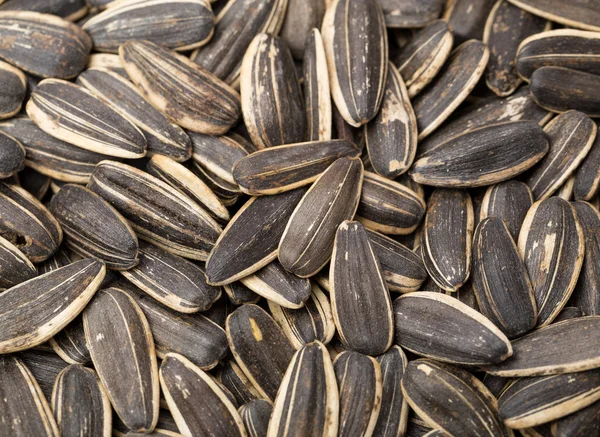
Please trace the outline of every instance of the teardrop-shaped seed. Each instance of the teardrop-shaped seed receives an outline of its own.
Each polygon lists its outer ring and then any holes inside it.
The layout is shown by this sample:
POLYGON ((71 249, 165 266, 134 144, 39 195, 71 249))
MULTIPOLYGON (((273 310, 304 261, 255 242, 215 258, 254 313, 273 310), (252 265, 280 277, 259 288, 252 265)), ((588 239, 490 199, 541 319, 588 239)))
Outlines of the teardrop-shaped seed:
POLYGON ((105 270, 103 263, 92 259, 85 259, 59 269, 32 279, 11 288, 0 294, 0 306, 4 311, 0 318, 0 353, 8 353, 26 349, 39 345, 57 333, 77 316, 90 300, 104 278, 105 270))
POLYGON ((404 352, 399 346, 393 345, 385 354, 375 357, 380 365, 382 377, 382 397, 380 410, 374 430, 374 435, 384 437, 396 437, 399 435, 405 435, 407 427, 409 409, 407 402, 401 389, 401 383, 408 361, 404 352))
POLYGON ((536 325, 537 313, 536 302, 527 270, 520 257, 517 247, 504 223, 500 218, 493 217, 485 219, 478 224, 473 240, 473 268, 472 283, 481 313, 487 317, 506 334, 508 338, 515 338, 531 330, 536 325))
POLYGON ((566 304, 577 282, 584 258, 584 235, 576 215, 575 209, 568 202, 556 197, 551 197, 545 200, 537 202, 532 206, 527 214, 520 233, 518 243, 520 252, 532 283, 538 310, 538 326, 545 326, 549 324, 566 304))
POLYGON ((525 181, 530 187, 536 200, 543 200, 552 195, 569 177, 584 159, 590 150, 596 136, 597 126, 589 117, 579 111, 569 111, 554 118, 544 129, 550 145, 549 151, 536 168, 530 173, 525 181))
POLYGON ((584 247, 585 253, 582 266, 576 287, 573 292, 570 302, 578 308, 584 315, 600 315, 600 267, 596 261, 600 256, 600 212, 587 202, 578 201, 572 204, 576 212, 577 218, 581 226, 584 238, 584 247))
MULTIPOLYGON (((248 379, 240 368, 233 359, 228 359, 223 365, 219 374, 219 380, 232 394, 240 405, 244 405, 260 398, 261 396, 248 379)), ((267 400, 266 402, 270 404, 267 400)))
MULTIPOLYGON (((308 35, 305 42, 304 55, 303 60, 304 98, 307 123, 307 139, 310 141, 329 141, 332 137, 332 107, 327 62, 322 37, 318 29, 313 28, 308 35)), ((313 0, 317 5, 322 2, 319 0, 313 0)), ((305 4, 310 3, 300 0, 300 3, 305 4)))
POLYGON ((336 357, 334 363, 334 369, 339 391, 339 425, 338 436, 372 435, 381 408, 382 394, 382 375, 379 363, 373 358, 356 352, 346 351, 336 357))
POLYGON ((296 206, 306 191, 302 189, 299 189, 273 196, 259 197, 252 198, 240 208, 219 237, 206 263, 206 273, 210 284, 217 285, 228 284, 255 272, 266 265, 277 257, 277 247, 286 226, 296 206))
POLYGON ((236 281, 231 283, 230 283, 223 286, 224 289, 230 302, 235 305, 241 305, 251 303, 256 303, 262 298, 253 291, 247 287, 240 281, 236 281))
POLYGON ((471 40, 462 44, 453 51, 442 69, 426 90, 425 90, 412 102, 418 125, 419 140, 425 138, 441 125, 464 100, 471 92, 484 72, 489 56, 489 51, 481 41, 471 40))
POLYGON ((82 317, 79 316, 48 341, 50 345, 56 354, 60 356, 65 362, 72 364, 86 364, 90 362, 91 358, 85 337, 82 317))
POLYGON ((42 350, 44 344, 36 348, 25 350, 14 355, 23 361, 39 385, 46 400, 50 403, 52 398, 52 392, 57 376, 69 365, 55 353, 51 351, 42 350))
POLYGON ((438 427, 444 431, 446 435, 470 437, 492 436, 497 437, 508 437, 513 435, 503 424, 499 414, 496 399, 480 381, 468 372, 457 367, 437 363, 427 359, 420 359, 409 363, 403 376, 402 385, 403 392, 410 405, 415 411, 428 425, 438 427))
POLYGON ((586 0, 576 0, 569 2, 564 2, 560 0, 509 0, 510 2, 523 9, 534 14, 564 25, 570 27, 599 31, 600 27, 600 5, 594 2, 589 2, 586 0))
POLYGON ((86 188, 73 184, 67 184, 53 197, 49 206, 50 210, 58 220, 65 234, 65 244, 72 250, 82 256, 89 256, 97 258, 106 263, 108 269, 127 270, 138 264, 138 242, 136 234, 123 217, 109 204, 98 195, 86 188))
POLYGON ((209 435, 229 437, 246 435, 243 423, 236 409, 215 381, 206 373, 180 354, 167 354, 160 367, 160 381, 165 397, 179 429, 186 435, 209 435))
MULTIPOLYGON (((176 161, 186 161, 191 155, 191 141, 183 129, 168 120, 166 116, 153 107, 136 88, 130 81, 118 74, 105 68, 89 68, 77 77, 77 83, 82 85, 98 98, 128 119, 141 130, 147 141, 147 155, 157 154, 169 156, 176 161)), ((132 0, 136 3, 140 3, 140 0, 132 0)))
POLYGON ((353 127, 360 127, 375 117, 379 110, 384 94, 387 73, 388 45, 384 16, 379 2, 374 0, 353 0, 347 1, 335 0, 330 3, 325 14, 322 26, 322 33, 328 65, 332 96, 336 106, 344 120, 353 127), (355 29, 363 29, 357 33, 355 29))
POLYGON ((123 65, 132 81, 151 104, 181 126, 192 131, 215 135, 223 134, 236 123, 240 115, 240 97, 238 93, 211 73, 183 56, 147 41, 129 41, 118 48, 123 65))
POLYGON ((82 27, 91 37, 96 50, 116 53, 120 45, 130 40, 147 40, 161 45, 167 48, 181 51, 188 50, 202 46, 212 37, 214 29, 214 17, 208 0, 157 0, 148 2, 143 0, 126 0, 114 5, 87 21, 82 27))
POLYGON ((212 173, 232 184, 238 184, 233 175, 233 169, 236 163, 248 155, 248 152, 241 143, 229 136, 221 136, 217 137, 191 132, 189 133, 193 146, 193 157, 196 164, 206 169, 212 173))
POLYGON ((448 3, 442 18, 447 21, 449 26, 452 30, 455 41, 455 46, 461 44, 470 39, 482 40, 486 21, 495 3, 494 0, 454 0, 450 3, 448 3))
POLYGON ((80 27, 61 18, 47 14, 25 11, 0 11, 0 39, 8 43, 0 47, 0 58, 35 76, 60 78, 67 79, 77 76, 85 67, 93 43, 86 32, 82 31, 80 27))
POLYGON ((411 352, 441 361, 465 365, 482 365, 501 362, 514 353, 510 342, 506 337, 491 321, 479 313, 453 297, 438 292, 416 292, 403 295, 394 301, 394 311, 396 343, 411 352))
POLYGON ((281 30, 281 36, 287 43, 295 59, 302 60, 306 47, 309 43, 310 35, 313 29, 320 27, 326 7, 325 1, 317 0, 289 0, 286 15, 281 30))
POLYGON ((0 179, 8 178, 20 171, 23 170, 26 156, 26 151, 22 144, 14 138, 4 133, 0 132, 0 179))
POLYGON ((39 128, 58 139, 65 141, 84 149, 112 156, 132 159, 144 157, 146 149, 146 140, 141 131, 126 118, 79 85, 61 80, 47 79, 37 85, 26 107, 29 116, 39 128))
POLYGON ((590 150, 581 164, 574 173, 574 182, 573 193, 575 200, 580 200, 591 201, 598 193, 600 186, 600 136, 597 129, 596 138, 590 150))
POLYGON ((222 229, 208 213, 188 197, 175 190, 164 182, 132 166, 112 161, 104 161, 97 165, 88 184, 88 188, 100 195, 114 207, 128 220, 140 239, 150 242, 172 253, 188 258, 203 260, 207 257, 222 229))
POLYGON ((77 21, 88 13, 88 6, 85 0, 66 0, 50 1, 50 2, 43 0, 7 0, 0 6, 0 10, 14 10, 33 11, 42 13, 55 15, 63 18, 68 21, 77 21))
POLYGON ((78 365, 71 365, 63 370, 58 376, 53 390, 52 407, 56 421, 62 437, 110 436, 112 432, 112 413, 109 399, 94 370, 78 365))
POLYGON ((275 401, 272 415, 267 433, 267 437, 299 437, 309 435, 329 437, 337 436, 338 424, 339 400, 335 374, 328 351, 324 345, 317 341, 305 346, 294 355, 285 374, 275 401))
POLYGON ((558 420, 552 423, 552 432, 558 437, 581 437, 598 435, 600 423, 600 402, 594 402, 593 404, 565 417, 558 420))
POLYGON ((566 320, 559 323, 554 323, 542 328, 537 329, 529 334, 512 342, 514 354, 504 362, 485 368, 486 372, 505 377, 539 376, 577 372, 600 367, 600 342, 596 333, 600 326, 600 316, 588 316, 566 320))
POLYGON ((243 192, 250 195, 269 195, 279 193, 310 184, 316 180, 333 162, 342 157, 357 157, 360 153, 359 149, 353 144, 346 140, 332 140, 330 141, 316 141, 280 146, 261 150, 251 154, 237 162, 233 169, 233 176, 243 192))
POLYGON ((5 62, 0 61, 0 80, 3 85, 0 91, 0 119, 10 118, 19 112, 26 97, 27 85, 26 77, 22 71, 5 62))
POLYGON ((381 2, 386 22, 387 28, 419 28, 438 18, 443 10, 444 4, 444 0, 382 0, 381 2))
POLYGON ((124 292, 114 288, 98 291, 95 298, 84 311, 83 316, 85 333, 94 366, 116 412, 129 429, 142 432, 149 432, 153 430, 158 419, 159 401, 159 392, 158 371, 152 333, 143 312, 133 299, 124 292))
POLYGON ((268 300, 269 309, 273 317, 293 346, 298 349, 311 342, 317 340, 326 345, 332 339, 335 332, 335 326, 330 303, 327 297, 316 284, 311 284, 311 296, 305 303, 303 307, 296 309, 291 309, 281 306, 270 300, 268 300))
POLYGON ((533 203, 533 196, 531 191, 525 183, 514 180, 510 180, 489 187, 486 191, 481 207, 479 220, 483 221, 486 217, 497 217, 503 220, 509 231, 514 241, 518 241, 519 233, 523 222, 528 211, 533 203))
POLYGON ((60 433, 53 416, 51 409, 34 377, 23 361, 15 356, 6 355, 0 357, 0 434, 7 436, 38 436, 59 437, 60 433))
POLYGON ((343 221, 352 219, 358 206, 363 176, 363 165, 359 158, 340 158, 333 163, 316 181, 306 193, 294 211, 281 238, 278 257, 285 269, 301 277, 308 277, 313 275, 317 272, 329 261, 333 248, 336 230, 343 221))
POLYGON ((422 184, 449 187, 476 187, 490 185, 510 179, 522 173, 540 161, 546 154, 549 148, 548 141, 542 129, 533 121, 517 121, 500 123, 479 128, 454 137, 425 153, 413 164, 410 174, 415 181, 422 184))
POLYGON ((273 408, 271 404, 267 401, 262 399, 256 399, 240 407, 239 412, 246 429, 246 431, 249 437, 263 437, 267 435, 268 425, 272 414, 273 408))
POLYGON ((270 401, 274 400, 286 370, 294 353, 294 349, 274 320, 262 309, 255 305, 243 305, 237 309, 227 318, 226 331, 230 349, 237 363, 247 377, 262 396, 270 401))
POLYGON ((0 291, 8 289, 37 276, 37 269, 25 255, 14 245, 0 236, 0 291))

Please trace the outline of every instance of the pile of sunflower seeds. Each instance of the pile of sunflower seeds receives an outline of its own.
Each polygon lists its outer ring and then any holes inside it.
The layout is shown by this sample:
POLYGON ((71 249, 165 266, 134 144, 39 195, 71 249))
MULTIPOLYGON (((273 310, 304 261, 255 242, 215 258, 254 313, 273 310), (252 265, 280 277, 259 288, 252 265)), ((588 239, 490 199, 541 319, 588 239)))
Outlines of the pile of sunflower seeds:
POLYGON ((313 436, 600 437, 600 136, 595 118, 600 118, 600 0, 53 0, 0 0, 0 437, 210 436, 214 437, 313 436))

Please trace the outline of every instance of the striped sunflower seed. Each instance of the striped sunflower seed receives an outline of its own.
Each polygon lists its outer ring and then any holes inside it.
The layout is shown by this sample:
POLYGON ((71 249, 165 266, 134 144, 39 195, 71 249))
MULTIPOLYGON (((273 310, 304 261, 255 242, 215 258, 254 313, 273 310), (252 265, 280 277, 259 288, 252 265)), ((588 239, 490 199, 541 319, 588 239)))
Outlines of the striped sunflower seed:
POLYGON ((90 35, 96 51, 116 53, 120 45, 130 40, 146 40, 159 44, 164 47, 181 51, 193 49, 205 45, 214 33, 214 16, 208 0, 122 0, 89 20, 81 28, 90 35))
POLYGON ((50 345, 56 354, 60 356, 64 361, 70 364, 86 364, 91 362, 91 358, 85 337, 82 317, 80 315, 48 341, 50 345))
POLYGON ((382 375, 379 363, 376 359, 356 352, 346 351, 337 356, 333 364, 339 392, 339 421, 338 436, 372 435, 380 412, 382 397, 382 375))
POLYGON ((467 372, 457 367, 442 364, 426 359, 419 359, 408 364, 402 380, 402 390, 409 404, 422 419, 428 424, 444 431, 443 435, 471 437, 492 436, 503 436, 508 437, 514 435, 503 424, 499 415, 496 399, 479 380, 467 372))
POLYGON ((339 400, 335 374, 328 351, 324 345, 316 341, 305 346, 294 354, 285 374, 275 401, 272 415, 267 432, 267 437, 279 437, 283 436, 296 437, 308 435, 331 437, 338 435, 338 424, 339 400))
POLYGON ((302 142, 305 138, 306 122, 304 111, 302 93, 291 54, 284 40, 275 36, 264 34, 259 34, 253 39, 244 56, 241 69, 240 88, 243 115, 245 124, 252 141, 259 149, 286 144, 302 142))
POLYGON ((540 328, 521 338, 512 341, 514 355, 504 362, 485 368, 486 372, 505 377, 539 376, 577 372, 600 367, 600 356, 597 345, 598 340, 594 330, 600 325, 600 316, 588 316, 571 319, 540 328))
POLYGON ((46 400, 50 403, 52 398, 52 392, 57 376, 69 365, 52 351, 43 350, 44 344, 34 349, 29 349, 14 355, 23 361, 39 385, 46 400))
POLYGON ((68 21, 77 21, 87 14, 88 10, 88 6, 85 0, 61 0, 48 2, 44 0, 6 0, 0 7, 0 11, 7 10, 13 10, 32 11, 59 16, 68 21))
POLYGON ((329 261, 333 248, 336 230, 343 221, 352 219, 358 206, 361 191, 363 175, 363 165, 359 158, 339 158, 323 173, 319 177, 306 193, 294 211, 281 238, 278 256, 281 263, 285 269, 301 277, 308 277, 314 275, 329 261))
POLYGON ((471 39, 482 40, 486 20, 490 13, 495 2, 492 0, 451 0, 446 6, 442 19, 448 22, 449 26, 452 30, 455 41, 455 45, 459 45, 471 39))
POLYGON ((570 2, 564 2, 560 0, 508 0, 513 4, 525 10, 534 14, 567 26, 597 31, 600 30, 600 5, 594 2, 589 2, 585 0, 577 0, 570 2))
POLYGON ((3 291, 37 276, 37 269, 25 255, 13 244, 0 236, 0 291, 3 291))
POLYGON ((262 298, 253 291, 247 287, 240 281, 236 281, 225 285, 223 287, 228 297, 230 302, 235 305, 241 305, 249 303, 257 303, 262 298))
POLYGON ((104 161, 97 165, 87 187, 101 196, 126 218, 137 233, 139 238, 152 243, 172 253, 188 258, 205 260, 221 232, 221 227, 208 213, 188 197, 174 190, 166 183, 132 166, 112 161, 104 161))
POLYGON ((54 137, 87 150, 112 156, 126 158, 139 158, 145 156, 146 146, 146 140, 142 132, 128 119, 96 97, 82 86, 61 80, 51 79, 45 79, 36 87, 26 107, 28 115, 40 129, 54 137))
POLYGON ((267 401, 262 399, 256 399, 240 407, 239 412, 246 429, 246 431, 249 437, 262 437, 267 435, 268 425, 272 414, 273 408, 271 404, 267 401))
POLYGON ((598 194, 600 186, 600 136, 597 132, 595 140, 590 150, 583 161, 574 173, 574 182, 573 193, 575 200, 581 200, 590 201, 598 194))
POLYGON ((320 27, 326 6, 324 1, 318 0, 289 0, 284 21, 281 30, 281 36, 287 43, 295 59, 302 60, 305 53, 306 47, 309 43, 309 39, 313 29, 320 27))
POLYGON ((22 144, 14 138, 6 134, 2 133, 0 135, 0 179, 8 178, 20 171, 23 170, 26 156, 26 151, 22 144))
POLYGON ((0 119, 10 118, 18 113, 21 109, 22 104, 26 98, 27 84, 26 76, 18 69, 7 63, 0 61, 0 80, 3 85, 0 91, 0 119))
MULTIPOLYGON (((329 141, 332 137, 332 108, 327 61, 322 36, 318 29, 313 28, 307 36, 304 48, 303 67, 303 71, 305 106, 307 125, 307 139, 310 141, 329 141)), ((317 5, 322 4, 321 0, 311 0, 317 5)), ((306 4, 310 2, 296 0, 297 3, 306 4)))
POLYGON ((600 259, 600 212, 587 202, 578 201, 572 204, 576 212, 577 218, 581 226, 584 238, 584 258, 577 284, 569 302, 576 306, 584 315, 600 315, 600 271, 596 260, 600 259))
POLYGON ((0 434, 8 436, 40 436, 57 437, 61 435, 53 416, 51 409, 34 377, 23 361, 14 356, 6 355, 0 358, 0 434))
POLYGON ((0 39, 10 42, 0 47, 0 58, 35 76, 68 79, 75 77, 84 69, 92 46, 92 42, 88 35, 80 27, 61 18, 48 14, 26 11, 0 11, 0 39))
POLYGON ((53 390, 52 407, 61 436, 66 437, 100 436, 107 437, 112 436, 112 413, 109 399, 94 370, 78 365, 71 365, 64 369, 58 376, 53 390))
POLYGON ((416 292, 403 295, 394 301, 394 311, 396 342, 401 347, 417 354, 445 362, 466 365, 481 365, 502 362, 514 353, 511 344, 504 334, 487 318, 453 297, 438 292, 416 292))
POLYGON ((193 154, 194 162, 208 171, 231 184, 238 185, 233 174, 233 169, 236 163, 249 154, 243 145, 231 136, 223 136, 217 137, 190 132, 189 134, 193 145, 193 154))
POLYGON ((534 328, 537 320, 537 308, 532 286, 525 265, 521 259, 516 245, 502 219, 495 217, 490 217, 480 222, 476 230, 473 240, 473 263, 472 283, 480 311, 484 315, 503 331, 509 339, 518 337, 534 328))
POLYGON ((407 428, 409 408, 401 389, 401 383, 408 361, 402 349, 398 346, 394 345, 384 354, 377 357, 376 358, 380 366, 382 377, 382 395, 381 406, 373 434, 377 436, 386 437, 396 437, 400 435, 405 435, 407 428))
POLYGON ((252 198, 238 210, 219 237, 206 262, 206 273, 210 284, 217 285, 229 284, 259 270, 277 257, 277 247, 286 226, 296 206, 306 191, 302 189, 299 189, 273 196, 252 198))
POLYGON ((316 180, 333 162, 342 157, 359 157, 360 151, 356 146, 347 140, 333 140, 329 141, 314 141, 268 148, 251 154, 239 160, 233 168, 233 177, 244 193, 251 195, 272 195, 310 184, 316 180))
POLYGON ((83 314, 84 329, 93 364, 116 412, 130 430, 142 432, 152 432, 158 419, 159 401, 159 390, 158 371, 152 333, 143 312, 133 299, 124 292, 117 289, 106 289, 98 292, 83 314))
MULTIPOLYGON (((191 157, 191 141, 183 129, 168 120, 166 116, 153 107, 135 87, 128 80, 117 73, 104 68, 89 68, 78 76, 77 83, 82 85, 98 98, 128 119, 141 130, 147 141, 147 155, 159 154, 168 156, 177 161, 185 161, 191 157)), ((142 0, 132 0, 138 2, 142 0)))
POLYGON ((148 41, 128 41, 119 48, 119 54, 124 67, 132 81, 153 106, 179 125, 192 131, 215 135, 223 134, 236 123, 240 115, 240 98, 238 93, 211 73, 183 56, 148 41))
POLYGON ((217 195, 225 207, 233 206, 237 201, 241 193, 239 186, 220 177, 207 168, 195 162, 191 166, 192 172, 199 178, 217 195))
POLYGON ((444 7, 444 0, 428 0, 424 1, 414 0, 381 0, 382 9, 385 16, 386 26, 389 28, 419 28, 428 24, 439 17, 444 7))
MULTIPOLYGON (((229 359, 224 364, 219 374, 219 380, 234 396, 238 404, 245 405, 260 398, 261 396, 244 374, 242 370, 233 359, 229 359)), ((270 402, 264 401, 270 405, 270 402)))
POLYGON ((545 326, 551 323, 567 302, 577 282, 583 262, 584 254, 584 235, 575 210, 568 202, 556 197, 551 197, 533 205, 528 212, 520 232, 518 243, 520 253, 528 272, 532 283, 538 310, 538 326, 545 326))
POLYGON ((255 305, 243 305, 237 309, 227 318, 226 329, 227 337, 230 349, 237 363, 247 377, 263 398, 273 401, 294 353, 294 349, 279 327, 267 312, 255 305))
POLYGON ((0 307, 5 308, 0 320, 0 353, 9 353, 30 348, 43 343, 57 333, 74 319, 83 309, 92 297, 104 278, 105 270, 103 263, 92 259, 85 259, 29 280, 13 287, 0 294, 0 307))
POLYGON ((599 428, 600 408, 600 402, 596 402, 591 405, 576 412, 568 416, 555 421, 552 424, 552 433, 558 437, 583 437, 593 435, 598 432, 599 428))
POLYGON ((170 409, 180 431, 185 435, 244 436, 246 435, 242 420, 236 409, 216 382, 206 373, 183 356, 176 354, 168 354, 162 362, 160 369, 160 378, 161 386, 170 409))

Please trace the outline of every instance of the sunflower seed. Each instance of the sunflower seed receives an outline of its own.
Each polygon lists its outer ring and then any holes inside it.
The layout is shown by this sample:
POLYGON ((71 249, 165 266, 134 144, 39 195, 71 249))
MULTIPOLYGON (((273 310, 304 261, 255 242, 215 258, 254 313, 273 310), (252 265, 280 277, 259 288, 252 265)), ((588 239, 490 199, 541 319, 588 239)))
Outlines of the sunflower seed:
POLYGON ((244 405, 239 409, 239 413, 245 426, 248 437, 262 437, 267 435, 268 425, 272 414, 273 408, 271 404, 267 401, 262 399, 256 399, 244 405))
POLYGON ((274 400, 286 370, 294 353, 294 349, 281 330, 269 314, 256 305, 243 305, 236 310, 227 318, 226 331, 230 349, 238 365, 257 390, 261 396, 269 400, 274 400))
POLYGON ((334 369, 327 350, 324 345, 316 341, 305 346, 295 353, 285 374, 275 401, 272 415, 267 432, 267 437, 317 435, 327 437, 337 436, 338 426, 339 398, 334 369))
POLYGON ((196 132, 218 135, 224 133, 235 124, 240 114, 240 99, 239 94, 212 74, 183 56, 147 41, 129 41, 118 48, 123 65, 132 81, 151 104, 180 126, 196 132))
POLYGON ((45 399, 39 386, 31 373, 23 362, 15 356, 1 356, 0 361, 0 434, 8 436, 46 436, 59 437, 60 433, 55 421, 50 407, 45 399))
POLYGON ((42 13, 55 15, 63 18, 68 21, 77 21, 88 13, 88 7, 85 0, 60 0, 56 1, 34 0, 6 0, 0 7, 0 11, 16 10, 29 11, 33 11, 42 13))
POLYGON ((67 249, 63 247, 59 247, 53 256, 47 260, 37 265, 39 275, 41 275, 65 266, 72 263, 71 255, 67 249))
POLYGON ((520 229, 528 211, 533 203, 533 196, 531 191, 525 183, 513 180, 490 186, 486 191, 481 208, 479 220, 483 221, 486 217, 497 217, 503 220, 507 227, 514 241, 518 241, 520 229))
POLYGON ((206 168, 194 162, 191 167, 192 172, 206 184, 219 198, 222 204, 227 207, 236 204, 241 192, 237 184, 233 184, 218 176, 206 168))
POLYGON ((552 431, 556 437, 581 437, 597 435, 599 431, 600 421, 600 402, 596 402, 566 417, 560 419, 552 423, 552 431))
POLYGON ((116 53, 120 45, 130 40, 148 40, 170 49, 181 51, 193 49, 206 44, 213 34, 214 28, 214 17, 208 0, 156 0, 152 1, 140 0, 126 0, 114 5, 87 21, 82 27, 90 36, 97 51, 116 53))
POLYGON ((574 183, 573 192, 575 200, 580 200, 591 201, 598 193, 600 186, 600 136, 597 132, 594 143, 592 145, 590 150, 583 161, 574 173, 574 183))
POLYGON ((301 277, 308 277, 313 275, 317 272, 329 261, 332 252, 336 229, 344 220, 351 220, 356 212, 362 185, 363 173, 363 164, 358 158, 340 158, 333 163, 316 181, 306 193, 294 211, 281 238, 279 246, 279 260, 285 269, 301 277))
POLYGON ((39 128, 50 135, 84 149, 107 155, 126 158, 139 158, 145 156, 146 146, 146 140, 141 131, 126 118, 79 85, 56 79, 45 79, 34 90, 26 108, 29 116, 39 128))
POLYGON ((385 18, 387 28, 416 28, 423 27, 439 17, 444 7, 444 0, 428 0, 424 1, 414 0, 380 0, 385 18))
POLYGON ((56 354, 60 356, 65 362, 72 364, 85 364, 90 363, 91 359, 85 336, 82 317, 79 316, 48 341, 50 345, 56 354))
POLYGON ((479 128, 462 134, 450 139, 425 153, 415 162, 410 172, 411 176, 416 182, 429 185, 451 187, 476 187, 490 185, 507 180, 527 170, 540 161, 548 151, 549 145, 543 130, 533 121, 517 121, 500 123, 479 128))
POLYGON ((493 0, 450 0, 446 6, 443 18, 452 30, 455 41, 455 45, 459 45, 470 39, 482 40, 486 19, 489 15, 495 3, 493 0))
POLYGON ((226 395, 212 378, 182 355, 174 354, 167 354, 160 367, 160 378, 161 386, 179 429, 186 435, 245 436, 245 432, 243 423, 233 404, 229 401, 226 395), (208 416, 213 420, 205 420, 208 416))
POLYGON ((233 395, 238 403, 238 404, 243 405, 247 404, 261 397, 259 393, 245 375, 242 370, 233 359, 229 359, 224 364, 219 374, 219 380, 233 395))
POLYGON ((52 396, 52 408, 62 437, 101 436, 110 436, 112 431, 112 415, 110 402, 106 393, 99 380, 95 371, 79 365, 71 365, 63 370, 57 377, 52 396))
POLYGON ((551 197, 546 200, 537 202, 531 207, 522 226, 518 242, 519 249, 533 286, 538 312, 538 326, 546 326, 551 322, 566 304, 577 282, 584 258, 584 234, 577 218, 575 209, 567 202, 557 197, 551 197))
POLYGON ((69 365, 52 351, 47 351, 42 349, 44 344, 34 349, 25 350, 14 355, 25 364, 39 385, 46 400, 50 403, 52 398, 52 392, 57 376, 69 365))
POLYGON ((581 226, 585 242, 584 245, 585 254, 582 266, 576 287, 573 292, 570 302, 578 308, 585 315, 600 315, 600 272, 596 261, 600 256, 600 213, 593 206, 586 202, 579 201, 572 204, 576 212, 577 218, 581 226))
POLYGON ((129 78, 121 62, 120 58, 118 54, 100 53, 94 53, 90 55, 87 66, 88 69, 106 69, 116 73, 126 79, 129 78))
POLYGON ((8 289, 37 276, 37 269, 25 255, 14 245, 0 236, 0 291, 8 289))
POLYGON ((586 0, 576 0, 569 2, 564 2, 560 0, 508 0, 518 7, 534 14, 567 26, 597 31, 600 30, 600 5, 595 2, 589 2, 586 0))
MULTIPOLYGON (((135 87, 129 81, 118 74, 105 68, 89 68, 78 76, 77 83, 82 85, 98 98, 128 119, 142 131, 147 141, 147 155, 159 154, 168 156, 177 161, 185 161, 191 157, 191 141, 187 134, 177 125, 169 121, 163 114, 153 107, 135 87)), ((137 3, 141 0, 132 0, 137 3)))
POLYGON ((328 65, 332 97, 343 119, 352 126, 359 127, 365 124, 377 115, 383 99, 386 82, 388 55, 388 44, 384 16, 379 1, 373 0, 333 0, 326 10, 322 26, 322 33, 328 65), (354 29, 362 29, 355 33, 354 29))
POLYGON ((488 61, 489 51, 481 41, 471 40, 462 44, 453 51, 442 69, 426 90, 420 94, 413 102, 413 106, 417 121, 420 141, 439 127, 462 102, 473 89, 482 75, 488 61))
POLYGON ((68 79, 74 77, 84 69, 93 43, 86 32, 82 31, 80 27, 61 18, 47 14, 25 11, 0 11, 0 37, 5 43, 0 46, 0 58, 35 76, 68 79))
POLYGON ((141 309, 131 297, 121 290, 111 288, 99 291, 83 313, 84 329, 93 364, 115 410, 129 429, 142 432, 149 432, 153 430, 158 419, 159 401, 159 392, 158 371, 152 336, 148 322, 141 309))
POLYGON ((150 242, 174 254, 188 258, 205 260, 222 230, 210 215, 188 197, 174 190, 166 183, 132 166, 112 161, 104 161, 97 165, 88 184, 88 188, 100 195, 128 220, 140 239, 150 242))
POLYGON ((443 430, 447 435, 471 437, 492 436, 504 436, 508 437, 514 435, 502 423, 498 411, 497 402, 495 398, 479 380, 467 372, 457 367, 440 364, 434 361, 425 359, 419 359, 408 364, 402 380, 402 390, 410 405, 415 411, 428 425, 437 427, 443 430))
POLYGON ((394 301, 394 310, 396 343, 411 352, 441 361, 465 365, 482 365, 501 362, 513 354, 511 344, 504 334, 488 319, 476 311, 454 298, 441 293, 431 292, 416 292, 403 295, 394 301))
POLYGON ((27 82, 26 77, 20 70, 7 63, 0 61, 0 79, 2 86, 0 89, 0 119, 10 118, 18 113, 21 109, 22 104, 26 97, 27 82))
POLYGON ((247 287, 240 281, 237 281, 223 286, 231 303, 235 305, 241 305, 249 303, 257 303, 262 298, 253 291, 247 287))
POLYGON ((258 151, 238 161, 233 170, 233 176, 243 192, 252 195, 266 195, 279 193, 312 183, 336 160, 343 157, 359 157, 360 151, 356 146, 347 140, 333 140, 329 141, 315 141, 274 147, 258 151))
POLYGON ((228 284, 255 272, 266 265, 277 257, 277 246, 292 213, 305 192, 304 188, 292 191, 274 196, 251 198, 237 213, 231 220, 219 237, 206 263, 206 273, 210 284, 217 285, 228 284))
POLYGON ((311 34, 313 34, 315 28, 320 28, 326 6, 324 1, 320 0, 289 0, 286 15, 281 30, 281 36, 287 43, 295 59, 301 60, 306 53, 307 47, 310 43, 311 34))
MULTIPOLYGON (((310 141, 329 141, 332 137, 332 109, 327 62, 322 37, 318 29, 312 29, 306 39, 303 62, 303 74, 306 118, 307 122, 307 139, 310 141)), ((313 3, 323 3, 319 0, 313 1, 313 3)), ((301 1, 302 4, 310 2, 301 1)))
POLYGON ((190 136, 193 146, 193 154, 194 162, 198 165, 205 168, 212 173, 232 184, 237 184, 232 173, 235 164, 243 158, 248 156, 248 152, 243 145, 230 136, 223 136, 217 137, 190 132, 190 136))

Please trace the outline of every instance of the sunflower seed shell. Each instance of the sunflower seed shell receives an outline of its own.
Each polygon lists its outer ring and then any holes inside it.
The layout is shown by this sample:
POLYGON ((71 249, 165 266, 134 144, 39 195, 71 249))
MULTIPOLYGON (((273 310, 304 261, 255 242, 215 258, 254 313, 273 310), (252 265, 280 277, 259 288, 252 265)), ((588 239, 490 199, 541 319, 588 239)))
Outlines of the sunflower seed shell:
MULTIPOLYGON (((332 137, 332 107, 327 62, 322 37, 318 29, 312 29, 306 39, 303 61, 303 70, 305 106, 307 125, 307 139, 310 141, 329 141, 332 137)), ((313 3, 323 3, 319 0, 313 0, 313 3)), ((301 1, 301 3, 310 3, 301 1)))

